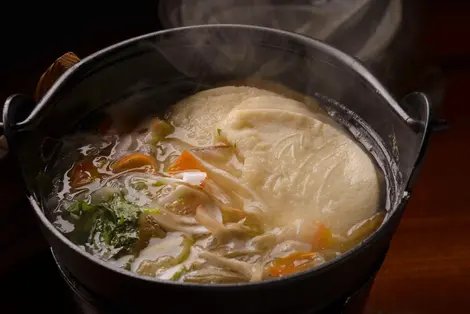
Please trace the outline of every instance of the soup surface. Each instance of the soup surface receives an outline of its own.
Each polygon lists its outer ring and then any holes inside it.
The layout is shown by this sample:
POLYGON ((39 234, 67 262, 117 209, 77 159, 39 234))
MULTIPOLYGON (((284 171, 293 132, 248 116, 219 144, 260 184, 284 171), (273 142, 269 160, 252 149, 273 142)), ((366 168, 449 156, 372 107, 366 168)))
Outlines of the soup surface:
POLYGON ((307 270, 334 258, 358 244, 380 226, 384 217, 380 194, 382 175, 371 158, 353 138, 323 112, 313 99, 307 104, 272 92, 251 87, 226 86, 200 92, 177 103, 163 117, 152 117, 136 126, 126 122, 125 116, 110 112, 95 134, 76 134, 65 140, 73 145, 63 147, 63 165, 55 181, 55 189, 48 201, 54 212, 55 225, 72 241, 88 252, 120 267, 142 275, 177 281, 204 283, 227 283, 259 281, 307 270))

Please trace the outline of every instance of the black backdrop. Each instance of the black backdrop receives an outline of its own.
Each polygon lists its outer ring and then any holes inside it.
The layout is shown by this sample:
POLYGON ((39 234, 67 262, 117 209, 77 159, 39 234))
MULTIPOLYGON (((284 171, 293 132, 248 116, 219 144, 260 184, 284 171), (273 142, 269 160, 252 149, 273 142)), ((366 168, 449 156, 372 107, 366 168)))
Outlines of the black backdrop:
MULTIPOLYGON (((161 29, 158 19, 158 1, 145 2, 87 2, 14 1, 0 1, 0 110, 7 96, 19 92, 32 95, 39 77, 56 58, 68 51, 73 51, 81 58, 111 44, 149 32, 161 29)), ((6 291, 0 294, 0 313, 27 313, 36 312, 61 313, 72 313, 66 288, 54 265, 47 245, 39 231, 34 215, 25 198, 17 164, 12 155, 0 162, 0 282, 6 291)))
POLYGON ((141 1, 110 2, 106 1, 84 2, 15 1, 1 1, 0 9, 0 104, 10 94, 14 92, 33 93, 38 77, 58 57, 69 50, 75 52, 79 57, 83 57, 95 51, 125 39, 161 29, 158 17, 158 1, 145 2, 141 1))

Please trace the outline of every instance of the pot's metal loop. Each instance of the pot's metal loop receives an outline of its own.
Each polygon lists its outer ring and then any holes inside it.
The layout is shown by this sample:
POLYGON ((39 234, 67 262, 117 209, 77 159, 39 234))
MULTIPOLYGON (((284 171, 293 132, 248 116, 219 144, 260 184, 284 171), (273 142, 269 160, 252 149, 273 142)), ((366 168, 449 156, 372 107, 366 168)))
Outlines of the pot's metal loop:
POLYGON ((13 130, 15 126, 15 121, 22 120, 26 118, 29 114, 36 104, 34 100, 28 96, 21 94, 16 94, 11 96, 5 101, 2 114, 3 124, 3 130, 4 134, 0 138, 0 159, 4 158, 8 153, 10 145, 8 144, 7 137, 9 140, 13 133, 13 130))
POLYGON ((4 135, 0 135, 0 159, 2 159, 8 154, 9 148, 7 138, 18 121, 19 120, 25 120, 34 108, 36 104, 46 93, 64 72, 74 65, 81 61, 73 52, 67 52, 56 60, 42 75, 39 80, 35 91, 34 100, 25 95, 14 95, 8 98, 5 103, 2 116, 4 121, 0 123, 0 130, 3 130, 4 135))
POLYGON ((430 134, 434 129, 432 121, 431 108, 430 100, 426 94, 419 92, 413 92, 404 97, 399 104, 413 119, 421 124, 422 128, 416 133, 419 144, 416 158, 412 172, 409 179, 408 178, 407 190, 410 190, 422 166, 423 159, 427 149, 430 134))
POLYGON ((2 121, 0 121, 0 160, 4 158, 5 158, 8 153, 8 144, 5 136, 3 135, 4 131, 4 125, 2 121))

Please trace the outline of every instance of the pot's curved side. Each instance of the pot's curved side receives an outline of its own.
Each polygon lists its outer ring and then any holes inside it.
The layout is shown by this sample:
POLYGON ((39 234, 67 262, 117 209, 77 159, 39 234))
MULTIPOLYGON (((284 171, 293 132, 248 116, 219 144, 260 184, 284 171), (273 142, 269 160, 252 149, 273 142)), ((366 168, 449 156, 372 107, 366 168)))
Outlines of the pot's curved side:
MULTIPOLYGON (((281 280, 267 281, 251 285, 233 286, 178 284, 171 284, 167 282, 144 280, 135 277, 127 276, 93 262, 59 239, 41 223, 42 231, 61 264, 82 284, 105 303, 116 307, 121 313, 144 312, 154 303, 164 313, 177 311, 183 313, 187 311, 203 311, 208 314, 224 313, 229 314, 256 314, 280 312, 292 313, 315 309, 320 310, 351 294, 362 285, 388 248, 392 236, 398 224, 405 204, 403 203, 396 214, 391 217, 387 227, 380 230, 373 239, 359 249, 353 249, 341 260, 319 271, 314 270, 281 280), (181 301, 176 304, 171 299, 181 301)), ((38 206, 33 202, 32 206, 38 206)))

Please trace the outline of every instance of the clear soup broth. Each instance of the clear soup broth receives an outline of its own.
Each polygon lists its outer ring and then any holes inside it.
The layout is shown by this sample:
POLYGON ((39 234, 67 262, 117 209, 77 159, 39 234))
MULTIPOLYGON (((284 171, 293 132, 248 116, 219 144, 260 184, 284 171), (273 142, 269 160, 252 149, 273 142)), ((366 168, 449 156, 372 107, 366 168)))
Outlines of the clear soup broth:
POLYGON ((141 275, 176 281, 199 283, 234 283, 258 281, 282 277, 311 269, 335 258, 361 243, 381 225, 386 215, 387 190, 382 169, 376 157, 370 153, 372 145, 366 148, 356 139, 359 129, 355 128, 354 135, 336 122, 312 99, 301 101, 258 88, 226 86, 197 93, 170 107, 170 111, 136 122, 116 110, 105 111, 92 131, 80 132, 62 139, 62 147, 56 163, 47 167, 46 174, 54 176, 53 191, 46 201, 54 225, 69 239, 84 250, 116 266, 141 275))

